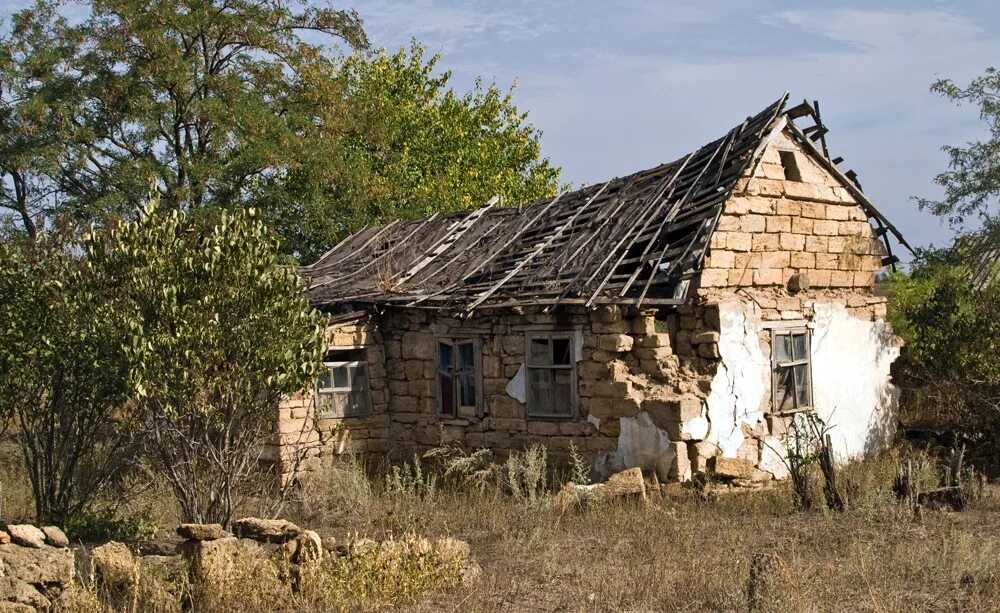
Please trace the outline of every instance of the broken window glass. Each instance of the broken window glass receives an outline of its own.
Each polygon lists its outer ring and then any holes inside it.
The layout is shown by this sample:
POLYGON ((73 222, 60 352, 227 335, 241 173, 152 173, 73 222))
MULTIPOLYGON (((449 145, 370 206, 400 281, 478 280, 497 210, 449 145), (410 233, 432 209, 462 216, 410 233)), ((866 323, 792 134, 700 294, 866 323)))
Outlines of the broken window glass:
POLYGON ((442 415, 458 416, 459 408, 466 407, 474 411, 478 409, 476 382, 478 376, 476 368, 476 343, 472 340, 449 339, 438 342, 439 367, 438 386, 439 410, 442 415))
POLYGON ((572 359, 573 351, 573 338, 569 335, 529 337, 527 362, 528 376, 528 412, 530 416, 547 417, 569 417, 574 414, 575 382, 575 364, 572 359))
POLYGON ((772 335, 773 388, 773 408, 775 412, 794 412, 812 407, 812 401, 810 351, 810 340, 808 328, 776 331, 772 335))
POLYGON ((317 380, 316 397, 317 416, 323 418, 334 418, 364 416, 371 413, 370 386, 363 349, 342 351, 333 351, 328 354, 317 380))

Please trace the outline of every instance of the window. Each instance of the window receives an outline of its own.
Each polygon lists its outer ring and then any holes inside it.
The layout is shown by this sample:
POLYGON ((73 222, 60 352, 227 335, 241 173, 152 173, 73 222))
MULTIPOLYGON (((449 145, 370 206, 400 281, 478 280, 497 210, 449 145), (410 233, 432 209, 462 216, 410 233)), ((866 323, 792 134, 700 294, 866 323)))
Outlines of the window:
POLYGON ((476 415, 478 410, 477 380, 478 376, 476 343, 474 339, 448 339, 438 341, 438 392, 439 412, 443 415, 455 417, 460 415, 469 416, 476 415))
POLYGON ((801 171, 794 151, 779 151, 779 155, 784 174, 785 180, 795 182, 801 182, 802 178, 801 171))
POLYGON ((812 407, 811 367, 810 362, 810 331, 805 328, 784 330, 774 330, 772 336, 772 368, 773 410, 777 413, 794 412, 812 407))
POLYGON ((529 336, 527 343, 527 408, 529 416, 546 417, 572 417, 575 413, 576 387, 576 369, 573 357, 573 342, 572 333, 537 336, 529 336))
POLYGON ((317 386, 317 417, 350 417, 365 416, 371 414, 371 402, 367 363, 364 359, 364 349, 329 352, 318 377, 317 386))

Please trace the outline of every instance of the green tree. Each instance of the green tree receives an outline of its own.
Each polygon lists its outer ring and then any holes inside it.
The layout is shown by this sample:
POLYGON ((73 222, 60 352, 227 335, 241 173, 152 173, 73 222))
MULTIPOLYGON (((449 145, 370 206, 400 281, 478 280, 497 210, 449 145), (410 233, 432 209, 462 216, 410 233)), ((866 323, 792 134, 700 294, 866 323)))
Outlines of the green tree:
POLYGON ((303 259, 309 261, 323 252, 338 238, 366 224, 425 216, 433 213, 467 209, 483 205, 493 196, 500 196, 505 204, 518 204, 553 195, 558 186, 559 170, 540 154, 539 133, 512 101, 513 88, 505 92, 495 85, 484 86, 478 80, 472 91, 460 95, 451 87, 451 72, 438 72, 439 56, 426 57, 425 48, 413 41, 409 50, 400 49, 392 54, 380 49, 368 56, 347 57, 337 78, 343 95, 346 131, 341 142, 345 171, 338 182, 302 173, 279 177, 272 183, 281 187, 278 194, 293 194, 301 200, 264 207, 272 223, 302 248, 303 259), (324 218, 308 221, 308 210, 318 211, 324 218), (312 198, 319 205, 302 207, 312 198))
POLYGON ((58 16, 59 0, 40 0, 31 8, 16 14, 0 45, 0 117, 5 131, 4 152, 18 154, 3 161, 5 196, 0 204, 18 213, 29 231, 40 222, 30 218, 53 193, 59 194, 58 207, 84 220, 132 216, 142 206, 151 180, 155 182, 163 207, 194 212, 246 206, 255 182, 315 164, 314 173, 337 177, 339 160, 336 150, 342 112, 328 101, 337 99, 336 64, 324 45, 307 42, 304 33, 342 41, 357 49, 367 45, 360 20, 354 12, 310 7, 304 1, 238 0, 92 0, 88 17, 76 25, 58 16), (44 181, 26 181, 19 177, 26 172, 40 175, 44 181))
POLYGON ((95 234, 85 248, 97 276, 114 291, 114 309, 128 320, 125 348, 129 369, 128 383, 136 393, 136 422, 141 425, 150 466, 172 486, 184 521, 228 523, 244 496, 259 494, 266 475, 261 465, 261 452, 273 436, 279 397, 311 385, 324 348, 324 317, 309 307, 292 264, 279 254, 278 241, 252 209, 193 218, 178 210, 162 211, 150 204, 137 219, 95 234))
POLYGON ((936 215, 948 218, 951 223, 959 226, 970 216, 996 220, 998 212, 995 207, 1000 191, 1000 166, 996 163, 1000 155, 1000 71, 992 67, 986 69, 985 74, 973 79, 966 88, 958 86, 951 79, 941 79, 932 84, 931 90, 946 97, 957 104, 971 104, 978 108, 980 117, 987 126, 988 136, 985 140, 972 141, 965 146, 947 146, 943 148, 949 158, 949 168, 934 179, 946 192, 941 200, 918 198, 921 208, 929 210, 936 215))
POLYGON ((108 495, 134 466, 137 455, 136 432, 129 418, 128 366, 120 340, 129 332, 125 320, 116 313, 106 287, 86 260, 80 257, 79 236, 67 227, 58 232, 44 232, 27 245, 10 242, 0 243, 0 326, 4 331, 0 354, 0 413, 13 422, 12 430, 27 468, 35 501, 37 521, 63 525, 91 510, 99 498, 110 499, 108 495))
POLYGON ((958 442, 969 444, 974 456, 994 460, 1000 453, 995 433, 1000 426, 1000 284, 995 279, 981 287, 973 287, 970 267, 983 265, 978 258, 969 259, 962 249, 922 251, 907 273, 893 273, 888 282, 890 323, 906 343, 899 363, 894 366, 894 377, 903 389, 903 416, 910 424, 935 430, 958 442))
POLYGON ((451 90, 449 72, 437 73, 437 57, 426 59, 420 45, 396 53, 342 54, 335 43, 360 51, 368 46, 359 17, 352 11, 312 8, 302 1, 276 2, 269 0, 90 0, 90 15, 77 25, 58 17, 58 0, 39 0, 33 8, 18 13, 0 42, 0 168, 5 192, 0 201, 29 233, 45 222, 45 212, 69 212, 78 220, 129 218, 142 206, 150 179, 156 182, 162 206, 198 215, 213 210, 255 207, 279 232, 285 249, 305 261, 313 259, 346 233, 368 223, 480 205, 495 194, 514 204, 549 195, 556 189, 558 171, 539 155, 538 133, 512 103, 511 92, 479 85, 463 96, 451 90))

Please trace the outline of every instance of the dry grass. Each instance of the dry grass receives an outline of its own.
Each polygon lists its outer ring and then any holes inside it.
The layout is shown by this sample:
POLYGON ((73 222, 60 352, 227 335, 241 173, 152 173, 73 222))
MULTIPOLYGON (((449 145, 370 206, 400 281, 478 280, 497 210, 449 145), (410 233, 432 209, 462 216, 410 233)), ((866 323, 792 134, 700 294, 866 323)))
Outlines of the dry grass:
POLYGON ((803 611, 1000 610, 1000 500, 992 489, 968 511, 957 513, 926 512, 915 520, 894 499, 890 489, 898 457, 890 456, 846 469, 841 475, 851 509, 846 513, 818 512, 799 515, 792 510, 791 495, 784 485, 765 491, 733 493, 708 499, 693 492, 655 499, 648 505, 622 504, 562 516, 539 503, 514 498, 495 489, 471 492, 437 491, 430 495, 386 495, 359 477, 360 471, 349 466, 329 467, 323 477, 308 484, 303 503, 293 518, 329 534, 365 533, 376 537, 413 531, 432 537, 446 535, 466 540, 484 571, 480 582, 444 592, 409 604, 412 610, 510 611, 557 611, 747 610, 746 591, 750 557, 756 552, 771 551, 780 555, 781 579, 774 610, 803 611))
POLYGON ((454 572, 442 574, 403 556, 346 560, 333 558, 303 575, 301 592, 293 593, 267 569, 231 584, 233 588, 197 604, 200 611, 343 610, 486 611, 746 611, 746 590, 751 556, 762 551, 779 555, 779 576, 772 611, 899 611, 1000 610, 1000 490, 988 486, 986 495, 960 514, 928 511, 916 518, 892 497, 891 488, 899 453, 847 468, 840 477, 849 505, 848 512, 795 513, 785 484, 768 490, 707 496, 685 489, 644 504, 617 504, 561 515, 549 507, 549 498, 516 497, 500 484, 455 489, 440 478, 434 488, 401 488, 380 477, 369 478, 358 464, 346 460, 326 467, 305 484, 285 517, 341 542, 355 535, 406 542, 415 534, 430 538, 451 537, 467 541, 483 573, 477 582, 462 586, 454 572))

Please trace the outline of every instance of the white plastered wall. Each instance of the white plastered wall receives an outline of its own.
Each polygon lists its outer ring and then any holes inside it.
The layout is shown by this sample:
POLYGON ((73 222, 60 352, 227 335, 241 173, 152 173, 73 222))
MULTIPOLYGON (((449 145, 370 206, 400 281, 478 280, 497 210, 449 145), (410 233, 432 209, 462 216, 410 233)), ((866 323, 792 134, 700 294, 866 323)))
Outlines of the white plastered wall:
MULTIPOLYGON (((855 459, 885 448, 894 433, 899 390, 890 382, 889 366, 899 353, 889 326, 883 320, 867 321, 853 317, 841 303, 815 303, 803 316, 812 330, 811 360, 814 404, 821 419, 829 426, 835 454, 838 460, 855 459)), ((707 402, 709 429, 706 440, 718 446, 722 456, 736 457, 745 437, 741 424, 753 427, 764 418, 764 409, 769 403, 771 361, 761 344, 760 333, 767 334, 768 326, 760 319, 760 310, 755 304, 733 300, 720 304, 720 363, 707 402)), ((762 444, 761 468, 781 477, 785 471, 774 449, 784 445, 773 436, 762 444)))

